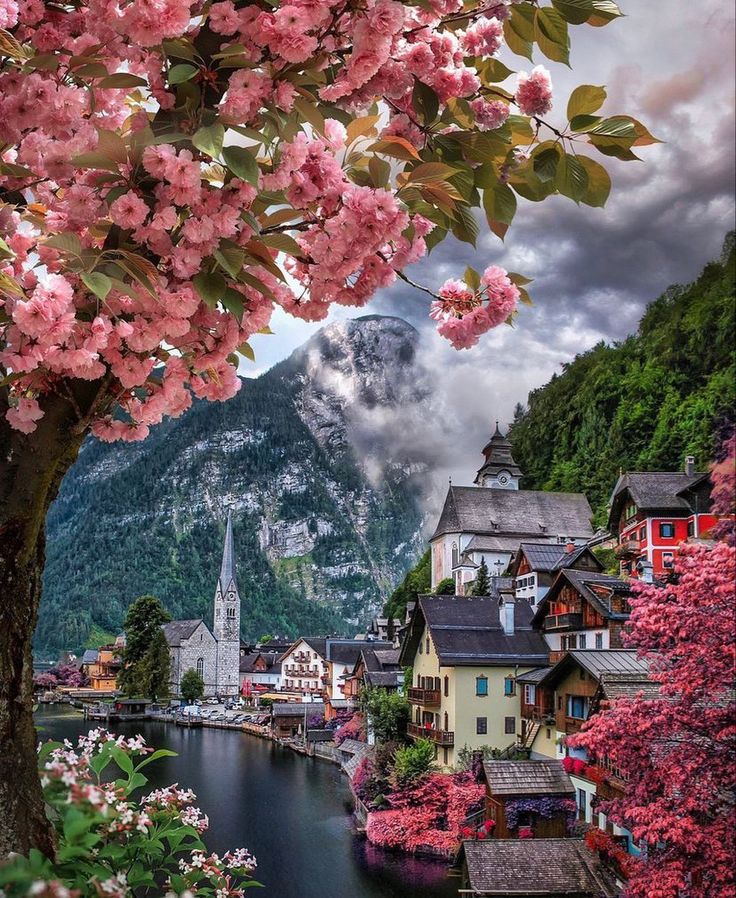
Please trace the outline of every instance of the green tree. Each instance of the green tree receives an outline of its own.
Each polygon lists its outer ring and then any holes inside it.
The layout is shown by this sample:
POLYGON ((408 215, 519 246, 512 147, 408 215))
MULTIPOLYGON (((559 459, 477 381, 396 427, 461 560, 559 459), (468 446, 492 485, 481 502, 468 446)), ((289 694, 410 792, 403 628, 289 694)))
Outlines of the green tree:
POLYGON ((384 606, 384 615, 390 619, 395 618, 401 619, 405 617, 407 604, 417 601, 419 595, 429 593, 431 586, 431 566, 430 551, 428 548, 420 558, 415 567, 408 571, 401 583, 396 588, 384 606))
POLYGON ((163 630, 159 627, 154 634, 151 642, 143 658, 138 664, 139 671, 138 678, 141 693, 153 701, 166 700, 169 696, 169 683, 171 672, 171 654, 163 630))
POLYGON ((180 685, 180 692, 187 704, 191 704, 203 697, 204 693, 204 683, 202 678, 195 669, 190 668, 183 674, 180 685))
POLYGON ((456 589, 454 578, 448 577, 440 581, 437 585, 434 591, 434 595, 455 595, 456 589))
POLYGON ((487 565, 484 557, 482 557, 475 581, 474 581, 471 594, 474 596, 487 596, 490 594, 491 584, 487 565))
POLYGON ((148 595, 143 595, 136 599, 128 610, 125 623, 126 645, 123 654, 124 665, 118 677, 118 687, 127 695, 143 694, 146 685, 143 679, 143 663, 147 653, 162 625, 171 619, 158 598, 148 595))
POLYGON ((395 754, 393 771, 391 777, 394 784, 399 788, 403 788, 431 772, 435 768, 434 757, 434 745, 430 739, 420 739, 411 745, 398 748, 395 754))
POLYGON ((405 697, 395 692, 389 692, 384 689, 367 687, 361 693, 361 703, 363 714, 367 719, 372 730, 377 743, 382 744, 402 738, 405 734, 410 714, 409 705, 405 697))

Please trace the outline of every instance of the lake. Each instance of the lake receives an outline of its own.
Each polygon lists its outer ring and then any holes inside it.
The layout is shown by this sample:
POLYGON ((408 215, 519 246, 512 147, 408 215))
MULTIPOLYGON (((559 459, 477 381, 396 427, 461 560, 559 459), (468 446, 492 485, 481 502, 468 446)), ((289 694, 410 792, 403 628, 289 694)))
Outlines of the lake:
MULTIPOLYGON (((253 891, 268 898, 456 898, 460 879, 448 876, 446 865, 393 854, 371 847, 366 840, 355 835, 352 825, 350 795, 346 779, 335 764, 298 755, 286 748, 243 732, 205 728, 189 730, 153 720, 111 725, 115 733, 142 733, 150 746, 177 751, 177 757, 163 759, 147 768, 151 789, 176 782, 197 792, 197 803, 210 818, 210 829, 205 835, 207 846, 220 854, 229 848, 247 847, 259 861, 256 877, 267 889, 253 891)), ((75 739, 93 726, 69 706, 42 706, 35 717, 41 740, 75 739)))

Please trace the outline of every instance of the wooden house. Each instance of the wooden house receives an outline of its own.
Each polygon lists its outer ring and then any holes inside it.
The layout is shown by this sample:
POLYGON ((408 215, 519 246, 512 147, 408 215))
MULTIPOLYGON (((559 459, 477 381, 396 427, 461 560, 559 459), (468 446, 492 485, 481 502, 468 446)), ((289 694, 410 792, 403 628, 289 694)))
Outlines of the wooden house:
POLYGON ((323 702, 279 702, 272 705, 271 729, 274 737, 278 739, 291 739, 305 735, 311 717, 324 714, 325 707, 323 702))
POLYGON ((486 817, 495 821, 493 833, 496 838, 518 838, 521 828, 530 828, 535 838, 563 838, 568 834, 569 823, 575 819, 575 789, 561 762, 556 760, 531 760, 523 761, 490 760, 483 762, 483 777, 486 787, 486 817))
POLYGON ((588 545, 577 545, 572 542, 563 544, 544 542, 522 542, 509 568, 509 572, 513 580, 515 598, 525 598, 535 608, 548 592, 559 572, 564 569, 584 570, 590 572, 602 572, 603 567, 588 545))

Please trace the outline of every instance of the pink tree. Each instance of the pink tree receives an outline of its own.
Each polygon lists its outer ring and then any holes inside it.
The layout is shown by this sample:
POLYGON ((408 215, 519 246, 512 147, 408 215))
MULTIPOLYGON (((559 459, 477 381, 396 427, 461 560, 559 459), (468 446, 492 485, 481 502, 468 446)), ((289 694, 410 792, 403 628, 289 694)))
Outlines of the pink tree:
MULTIPOLYGON (((626 782, 625 796, 604 806, 611 819, 648 844, 646 857, 633 865, 626 893, 634 898, 709 898, 733 894, 736 865, 734 850, 736 775, 736 733, 734 620, 735 616, 736 548, 722 541, 714 547, 699 545, 683 547, 676 560, 674 582, 668 586, 638 585, 630 622, 630 644, 649 660, 653 678, 661 684, 659 697, 652 699, 621 699, 594 717, 571 743, 586 747, 596 758, 607 758, 620 769, 626 782)), ((733 511, 733 443, 730 454, 714 471, 715 511, 725 514, 733 511)))
MULTIPOLYGON (((655 141, 642 124, 626 115, 601 116, 606 90, 585 84, 571 94, 565 115, 551 125, 552 87, 545 67, 516 75, 495 57, 503 47, 530 60, 534 46, 553 62, 568 62, 570 25, 606 25, 621 14, 613 0, 555 0, 552 6, 517 0, 284 0, 280 2, 175 0, 0 0, 0 457, 0 810, 0 850, 53 849, 35 769, 31 695, 31 643, 41 586, 46 511, 88 432, 104 440, 139 440, 165 415, 180 416, 196 397, 222 401, 238 391, 238 354, 253 358, 248 338, 267 329, 274 305, 306 320, 322 320, 333 303, 361 307, 378 288, 387 286, 448 233, 474 244, 479 229, 472 208, 482 204, 490 228, 502 238, 516 213, 517 196, 537 202, 556 192, 595 207, 604 205, 610 188, 608 173, 584 150, 635 160, 632 148, 655 141)), ((440 331, 458 347, 469 347, 486 330, 512 318, 526 281, 493 265, 429 292, 440 331)))

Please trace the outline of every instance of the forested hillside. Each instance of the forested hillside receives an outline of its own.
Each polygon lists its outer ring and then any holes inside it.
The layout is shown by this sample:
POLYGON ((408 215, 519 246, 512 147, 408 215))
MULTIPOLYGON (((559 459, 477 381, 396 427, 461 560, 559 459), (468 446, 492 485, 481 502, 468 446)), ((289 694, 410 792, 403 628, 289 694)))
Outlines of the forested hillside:
POLYGON ((601 343, 572 361, 546 385, 530 393, 527 408, 518 407, 511 433, 515 456, 525 473, 523 488, 584 491, 595 511, 597 524, 605 523, 605 507, 620 470, 678 470, 687 454, 694 455, 699 469, 705 468, 734 419, 735 354, 734 233, 727 236, 721 258, 707 265, 697 281, 687 286, 673 286, 647 308, 636 334, 614 345, 601 343))

